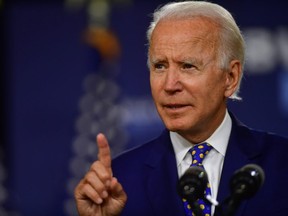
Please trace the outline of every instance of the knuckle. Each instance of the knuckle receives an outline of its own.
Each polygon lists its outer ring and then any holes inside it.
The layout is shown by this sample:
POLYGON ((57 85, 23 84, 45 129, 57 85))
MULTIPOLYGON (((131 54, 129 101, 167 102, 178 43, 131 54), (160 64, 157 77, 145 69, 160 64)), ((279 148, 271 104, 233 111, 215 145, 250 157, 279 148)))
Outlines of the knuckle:
POLYGON ((90 170, 90 171, 96 173, 97 176, 102 180, 106 180, 111 177, 110 176, 110 175, 108 171, 103 164, 99 161, 96 161, 91 165, 90 170))
POLYGON ((93 162, 93 163, 90 168, 90 170, 98 171, 96 170, 98 169, 100 165, 100 161, 96 160, 98 161, 93 162))
POLYGON ((79 182, 78 186, 77 184, 74 190, 74 194, 76 195, 80 194, 83 189, 84 183, 83 179, 79 182))
POLYGON ((86 185, 88 184, 94 188, 97 192, 101 192, 101 191, 105 190, 105 187, 102 179, 97 176, 94 172, 88 172, 85 177, 85 181, 86 185))
POLYGON ((106 172, 102 172, 100 173, 99 174, 100 178, 104 181, 104 180, 108 180, 110 177, 110 175, 106 172))
POLYGON ((90 184, 93 182, 96 177, 97 179, 97 177, 94 173, 90 172, 88 172, 85 177, 85 181, 89 183, 90 184))
POLYGON ((87 185, 85 185, 83 189, 84 192, 86 196, 93 200, 95 200, 99 198, 100 197, 97 191, 92 189, 87 185))

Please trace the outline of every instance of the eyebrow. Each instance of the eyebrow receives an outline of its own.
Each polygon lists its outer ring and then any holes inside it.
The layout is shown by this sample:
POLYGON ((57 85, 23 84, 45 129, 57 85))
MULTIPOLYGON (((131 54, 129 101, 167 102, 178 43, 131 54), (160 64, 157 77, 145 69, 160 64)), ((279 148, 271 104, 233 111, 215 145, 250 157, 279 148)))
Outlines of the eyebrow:
MULTIPOLYGON (((206 67, 213 59, 208 59, 210 60, 205 59, 201 59, 201 58, 185 56, 185 57, 177 59, 176 58, 176 63, 179 64, 187 63, 195 65, 202 68, 206 67)), ((165 57, 155 57, 152 59, 153 58, 149 58, 149 62, 148 62, 150 65, 154 65, 160 63, 167 63, 168 61, 169 60, 165 57)))
POLYGON ((154 59, 150 58, 149 59, 151 64, 159 63, 163 62, 167 62, 168 61, 167 58, 163 57, 165 58, 152 58, 154 59))
POLYGON ((183 60, 179 60, 178 62, 183 63, 189 63, 194 64, 203 65, 203 60, 198 59, 200 58, 190 57, 185 57, 187 58, 183 58, 183 60))

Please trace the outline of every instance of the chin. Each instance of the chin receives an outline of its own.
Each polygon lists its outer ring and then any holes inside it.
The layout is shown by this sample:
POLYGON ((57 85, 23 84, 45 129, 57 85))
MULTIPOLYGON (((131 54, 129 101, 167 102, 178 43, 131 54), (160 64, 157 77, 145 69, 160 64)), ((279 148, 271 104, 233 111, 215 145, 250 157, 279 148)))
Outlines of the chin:
POLYGON ((173 121, 169 121, 165 122, 164 120, 164 123, 166 127, 169 131, 178 132, 188 131, 190 127, 186 124, 185 124, 182 122, 173 121))

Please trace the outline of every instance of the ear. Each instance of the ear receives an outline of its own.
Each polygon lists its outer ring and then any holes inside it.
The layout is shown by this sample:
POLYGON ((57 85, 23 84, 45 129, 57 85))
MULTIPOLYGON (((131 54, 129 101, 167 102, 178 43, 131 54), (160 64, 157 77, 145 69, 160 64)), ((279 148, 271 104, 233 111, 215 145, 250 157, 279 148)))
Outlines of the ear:
POLYGON ((242 72, 242 66, 239 60, 234 60, 230 62, 229 70, 226 73, 226 82, 225 95, 227 98, 231 96, 237 89, 241 78, 242 72))

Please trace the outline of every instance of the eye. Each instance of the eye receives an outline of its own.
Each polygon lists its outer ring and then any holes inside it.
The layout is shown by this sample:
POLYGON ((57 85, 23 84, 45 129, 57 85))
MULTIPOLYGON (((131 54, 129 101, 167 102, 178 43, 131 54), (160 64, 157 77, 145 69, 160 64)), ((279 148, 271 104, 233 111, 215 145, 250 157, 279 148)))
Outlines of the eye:
POLYGON ((161 70, 165 69, 165 65, 162 63, 156 63, 155 62, 154 67, 156 70, 161 70))
POLYGON ((183 63, 182 66, 183 69, 192 69, 196 67, 192 64, 188 63, 183 63))

